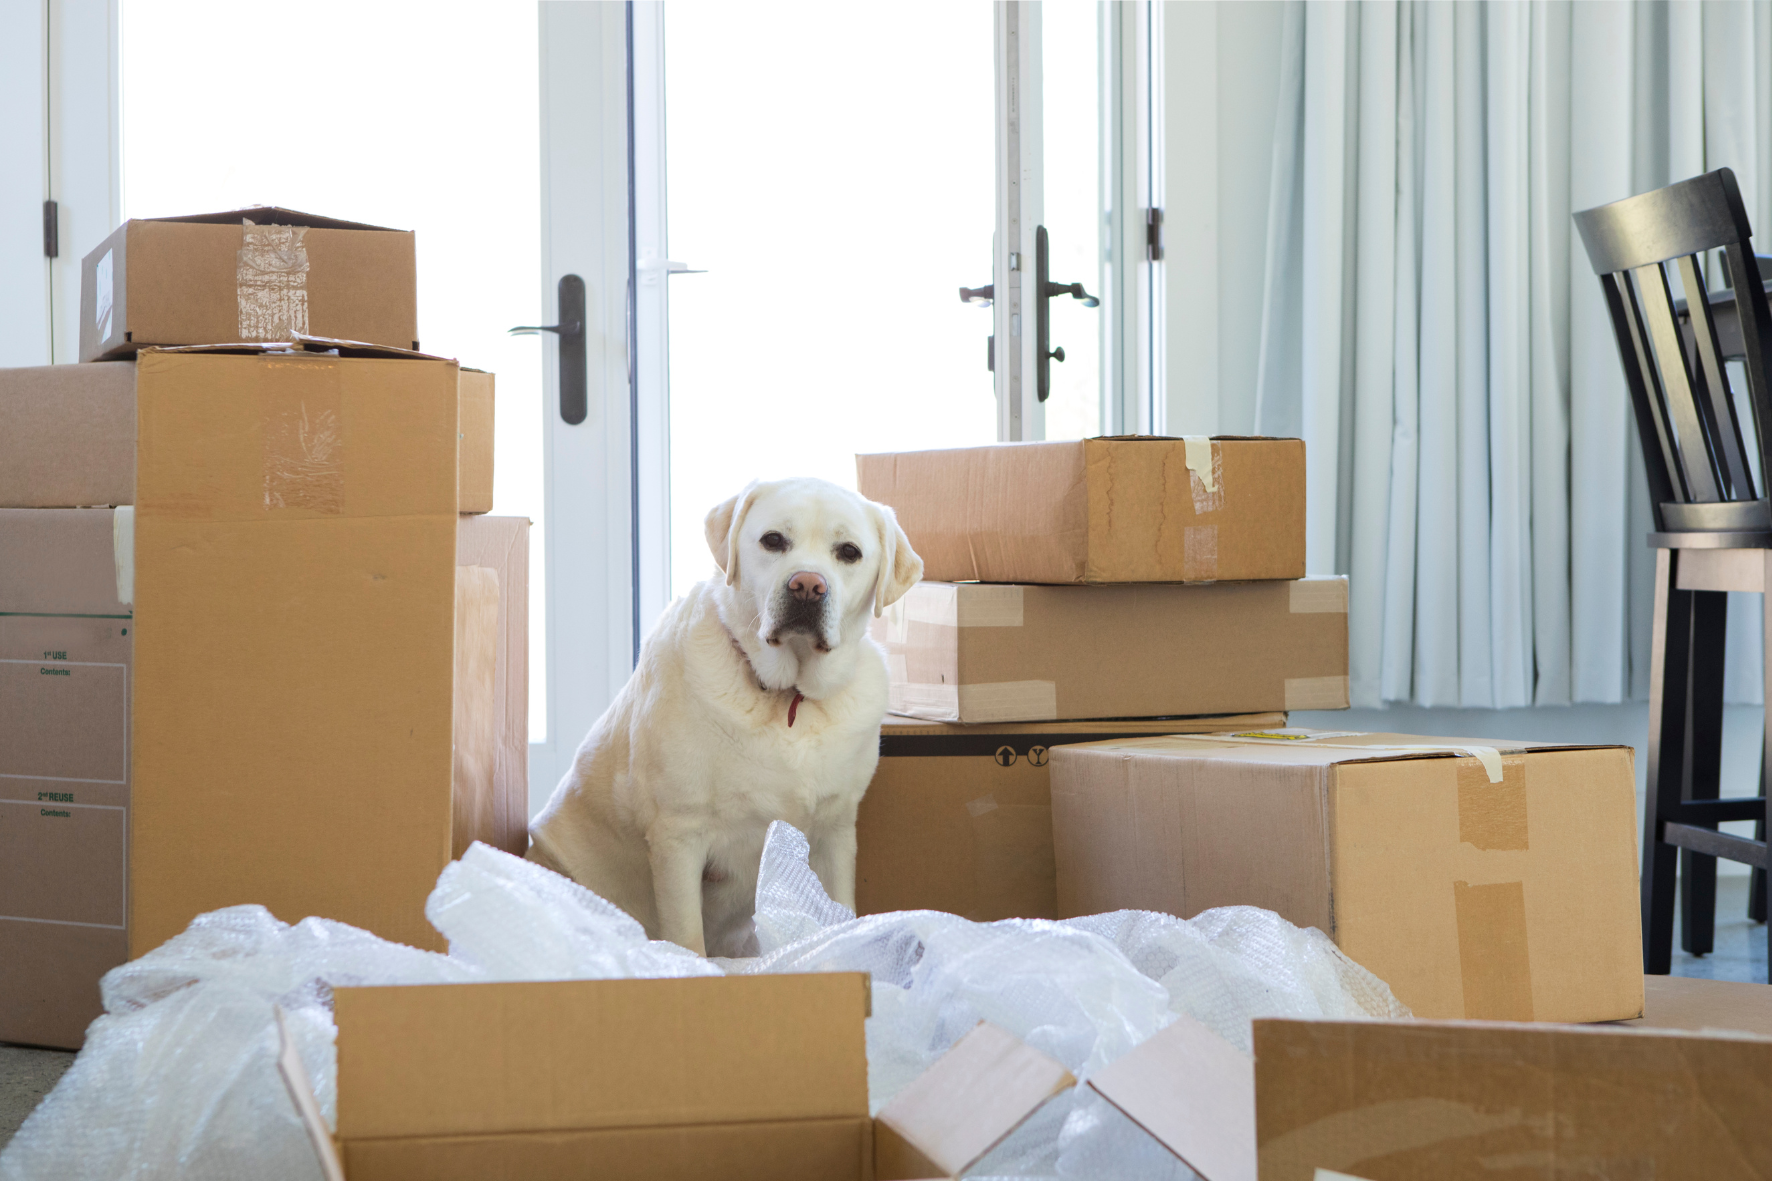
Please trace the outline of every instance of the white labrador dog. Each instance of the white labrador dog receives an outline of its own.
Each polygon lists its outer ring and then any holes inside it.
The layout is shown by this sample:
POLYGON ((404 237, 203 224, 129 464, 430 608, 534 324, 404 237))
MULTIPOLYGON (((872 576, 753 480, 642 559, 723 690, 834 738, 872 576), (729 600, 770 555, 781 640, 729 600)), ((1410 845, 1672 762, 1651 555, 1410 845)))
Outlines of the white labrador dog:
POLYGON ((543 812, 531 823, 529 858, 571 877, 637 918, 649 933, 703 954, 738 955, 752 952, 754 897, 766 828, 779 818, 807 833, 812 866, 832 899, 854 909, 857 808, 876 766, 888 685, 884 654, 867 634, 868 619, 902 597, 920 577, 923 566, 889 509, 822 480, 795 479, 750 486, 706 517, 706 539, 723 574, 702 582, 668 608, 647 640, 631 678, 587 736, 543 812))

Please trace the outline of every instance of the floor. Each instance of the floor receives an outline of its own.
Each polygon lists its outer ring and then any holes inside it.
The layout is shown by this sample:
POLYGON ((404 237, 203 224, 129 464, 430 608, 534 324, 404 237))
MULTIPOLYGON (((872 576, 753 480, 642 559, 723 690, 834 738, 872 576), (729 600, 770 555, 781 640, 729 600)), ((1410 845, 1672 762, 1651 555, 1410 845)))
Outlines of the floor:
MULTIPOLYGON (((1672 974, 1689 977, 1768 983, 1766 927, 1746 919, 1747 876, 1719 877, 1718 901, 1713 954, 1697 958, 1678 951, 1678 934, 1672 974)), ((74 1059, 71 1052, 0 1044, 0 1147, 4 1146, 41 1098, 49 1092, 74 1059)))

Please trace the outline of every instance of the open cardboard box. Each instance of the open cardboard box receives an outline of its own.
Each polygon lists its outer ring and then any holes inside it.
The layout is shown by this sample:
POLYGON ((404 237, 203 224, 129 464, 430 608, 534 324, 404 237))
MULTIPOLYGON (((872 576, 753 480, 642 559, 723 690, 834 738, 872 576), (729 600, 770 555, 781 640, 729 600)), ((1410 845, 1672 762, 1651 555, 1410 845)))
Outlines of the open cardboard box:
POLYGON ((858 914, 927 909, 951 913, 981 923, 1007 918, 1058 918, 1049 768, 1050 750, 1057 745, 1119 737, 1285 726, 1283 713, 1158 719, 959 725, 887 716, 881 728, 880 762, 861 804, 857 821, 856 901, 858 914))
POLYGON ((1560 1025, 1493 1022, 1256 1020, 1253 1061, 1195 1020, 1184 1017, 1095 1075, 1088 1084, 1209 1181, 1283 1181, 1531 1178, 1762 1179, 1772 1170, 1772 987, 1657 977, 1648 979, 1646 1016, 1630 1024, 1560 1025))
POLYGON ((344 988, 336 991, 338 1103, 337 1136, 328 1131, 292 1043, 285 1036, 279 1065, 330 1181, 471 1181, 597 1178, 612 1181, 673 1181, 678 1178, 886 1180, 959 1176, 1074 1079, 1062 1065, 994 1026, 981 1023, 870 1119, 864 1025, 870 1003, 869 978, 860 972, 733 977, 344 988))

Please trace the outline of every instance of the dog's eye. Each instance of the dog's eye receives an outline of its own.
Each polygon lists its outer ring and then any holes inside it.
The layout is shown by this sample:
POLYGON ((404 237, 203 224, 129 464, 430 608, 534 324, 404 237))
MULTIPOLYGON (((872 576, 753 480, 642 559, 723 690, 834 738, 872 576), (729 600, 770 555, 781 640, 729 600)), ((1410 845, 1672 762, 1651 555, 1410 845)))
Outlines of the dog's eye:
POLYGON ((847 564, 852 564, 860 561, 863 555, 859 547, 852 543, 845 542, 836 547, 835 552, 838 559, 847 564))
POLYGON ((771 531, 764 534, 759 541, 762 547, 768 551, 777 553, 784 552, 788 549, 790 544, 783 534, 775 531, 771 531))

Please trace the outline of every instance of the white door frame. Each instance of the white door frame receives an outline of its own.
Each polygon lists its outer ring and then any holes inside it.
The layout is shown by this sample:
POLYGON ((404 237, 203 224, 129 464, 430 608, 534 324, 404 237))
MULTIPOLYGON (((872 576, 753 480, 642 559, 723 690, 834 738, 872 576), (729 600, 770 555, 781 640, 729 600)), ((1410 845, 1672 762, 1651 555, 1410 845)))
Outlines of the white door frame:
POLYGON ((1166 432, 1164 388, 1163 263, 1153 244, 1151 212, 1163 210, 1160 44, 1163 5, 1146 0, 1123 0, 1102 6, 1102 125, 1105 261, 1102 285, 1109 297, 1105 302, 1102 387, 1107 431, 1113 434, 1162 434, 1166 432))
POLYGON ((1037 337, 1033 317, 1038 314, 1040 293, 1036 291, 1034 259, 1036 230, 1043 220, 1043 116, 1041 5, 1037 0, 999 0, 994 6, 995 140, 995 232, 993 240, 993 281, 994 383, 998 405, 997 438, 1005 442, 1044 439, 1044 405, 1037 397, 1037 337))
POLYGON ((639 387, 632 379, 645 354, 631 347, 638 303, 631 298, 634 253, 635 145, 629 82, 634 46, 629 4, 542 0, 539 6, 543 315, 557 314, 557 283, 565 274, 579 274, 586 284, 587 417, 573 426, 560 417, 557 349, 544 343, 543 441, 546 569, 547 738, 530 747, 530 812, 539 808, 569 766, 579 743, 628 678, 635 652, 645 590, 666 585, 656 568, 643 576, 649 554, 655 563, 665 544, 661 529, 641 527, 661 510, 642 493, 658 483, 641 443, 654 450, 664 445, 659 405, 640 405, 639 387))
POLYGON ((0 133, 0 283, 0 366, 26 366, 77 361, 80 259, 121 221, 121 132, 119 0, 16 0, 0 7, 0 133), (55 257, 47 256, 44 202, 56 202, 55 257))

